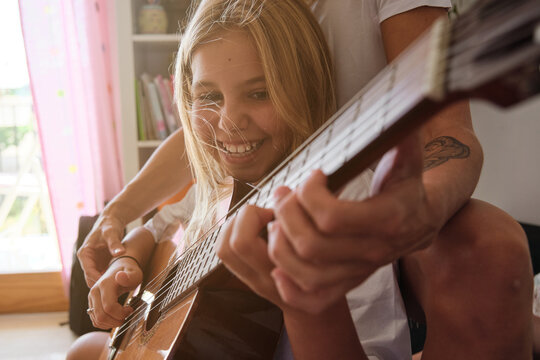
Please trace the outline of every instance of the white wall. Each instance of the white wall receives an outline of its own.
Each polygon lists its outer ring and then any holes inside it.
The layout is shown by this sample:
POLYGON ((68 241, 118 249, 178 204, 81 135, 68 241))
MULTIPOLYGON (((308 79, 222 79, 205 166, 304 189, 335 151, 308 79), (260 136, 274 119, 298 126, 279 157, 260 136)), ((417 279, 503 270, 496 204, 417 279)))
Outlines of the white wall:
POLYGON ((484 149, 484 165, 479 183, 473 197, 487 201, 503 209, 519 221, 540 225, 540 96, 510 109, 500 109, 488 103, 473 101, 471 105, 473 120, 476 132, 484 149))

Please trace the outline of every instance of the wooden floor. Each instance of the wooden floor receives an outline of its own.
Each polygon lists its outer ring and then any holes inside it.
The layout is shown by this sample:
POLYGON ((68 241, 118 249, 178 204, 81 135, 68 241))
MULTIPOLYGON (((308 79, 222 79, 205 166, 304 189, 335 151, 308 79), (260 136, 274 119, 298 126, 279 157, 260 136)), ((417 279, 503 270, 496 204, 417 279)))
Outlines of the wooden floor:
POLYGON ((72 333, 67 324, 68 316, 67 312, 51 312, 49 313, 17 314, 0 315, 0 359, 5 360, 64 360, 66 355, 67 350, 76 337, 72 333))

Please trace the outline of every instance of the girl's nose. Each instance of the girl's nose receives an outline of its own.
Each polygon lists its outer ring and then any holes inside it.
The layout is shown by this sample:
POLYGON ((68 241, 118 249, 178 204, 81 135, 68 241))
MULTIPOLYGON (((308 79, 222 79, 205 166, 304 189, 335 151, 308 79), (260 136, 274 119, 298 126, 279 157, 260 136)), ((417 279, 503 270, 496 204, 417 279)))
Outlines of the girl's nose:
POLYGON ((219 123, 219 128, 223 130, 228 133, 233 133, 248 129, 249 118, 241 105, 230 102, 225 104, 221 107, 219 123))

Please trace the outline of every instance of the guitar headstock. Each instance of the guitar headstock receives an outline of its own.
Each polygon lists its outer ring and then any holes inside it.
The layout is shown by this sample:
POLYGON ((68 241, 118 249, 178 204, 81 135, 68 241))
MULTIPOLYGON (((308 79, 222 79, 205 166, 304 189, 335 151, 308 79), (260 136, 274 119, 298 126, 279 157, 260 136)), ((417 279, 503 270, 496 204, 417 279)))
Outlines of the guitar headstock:
POLYGON ((482 98, 493 102, 501 106, 509 106, 540 93, 540 0, 479 0, 475 5, 454 21, 451 27, 451 39, 448 51, 448 68, 447 87, 450 94, 482 98))

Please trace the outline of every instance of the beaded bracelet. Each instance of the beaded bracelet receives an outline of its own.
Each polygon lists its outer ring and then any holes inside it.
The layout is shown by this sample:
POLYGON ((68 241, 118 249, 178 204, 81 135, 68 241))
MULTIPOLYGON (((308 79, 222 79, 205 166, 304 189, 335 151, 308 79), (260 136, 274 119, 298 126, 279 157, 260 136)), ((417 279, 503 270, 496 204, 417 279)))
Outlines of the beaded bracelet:
POLYGON ((116 261, 122 258, 129 258, 135 261, 141 270, 142 268, 142 267, 139 262, 135 257, 127 255, 123 255, 121 256, 120 256, 113 258, 111 262, 109 263, 109 267, 116 261))

